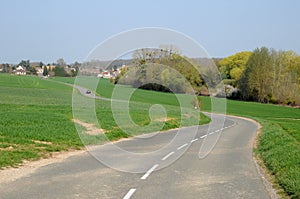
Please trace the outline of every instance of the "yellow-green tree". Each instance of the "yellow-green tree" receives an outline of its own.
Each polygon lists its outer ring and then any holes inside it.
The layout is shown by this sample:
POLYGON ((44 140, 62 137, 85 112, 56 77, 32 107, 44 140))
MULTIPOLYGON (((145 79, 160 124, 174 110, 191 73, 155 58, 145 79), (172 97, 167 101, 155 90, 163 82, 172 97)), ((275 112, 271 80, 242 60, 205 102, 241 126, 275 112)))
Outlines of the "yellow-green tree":
POLYGON ((225 58, 218 62, 218 65, 223 78, 224 79, 231 79, 238 80, 241 76, 244 70, 245 70, 246 64, 249 58, 252 53, 248 51, 243 51, 245 52, 240 52, 225 58))
POLYGON ((240 81, 239 82, 239 87, 241 90, 242 96, 247 99, 251 99, 260 102, 266 102, 267 97, 269 93, 271 93, 272 76, 271 72, 273 68, 272 57, 270 52, 268 48, 264 47, 258 49, 258 48, 254 50, 250 57, 247 63, 246 68, 240 81))
POLYGON ((269 49, 263 46, 262 48, 254 50, 247 63, 246 68, 243 73, 242 76, 238 82, 238 86, 242 94, 242 98, 248 100, 252 100, 260 102, 282 103, 291 105, 300 104, 300 57, 295 52, 291 51, 277 51, 273 49, 269 49))

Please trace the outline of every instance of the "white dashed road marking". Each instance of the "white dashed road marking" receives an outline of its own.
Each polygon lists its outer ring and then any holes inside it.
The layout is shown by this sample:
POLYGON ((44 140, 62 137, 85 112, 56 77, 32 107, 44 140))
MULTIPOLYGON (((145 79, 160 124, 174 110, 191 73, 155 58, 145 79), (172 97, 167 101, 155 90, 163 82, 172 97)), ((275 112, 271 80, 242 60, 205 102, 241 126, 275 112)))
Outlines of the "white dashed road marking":
POLYGON ((194 138, 196 139, 191 140, 191 144, 192 143, 198 140, 198 138, 194 138))
POLYGON ((177 150, 179 150, 183 148, 189 144, 186 143, 177 148, 177 150))
POLYGON ((174 154, 174 152, 170 152, 170 153, 163 157, 161 160, 163 160, 163 161, 170 157, 170 156, 174 154))
POLYGON ((147 171, 141 178, 143 180, 145 180, 156 168, 160 165, 156 164, 152 167, 152 168, 147 171))
POLYGON ((130 189, 127 194, 122 198, 125 199, 130 199, 130 198, 136 190, 137 189, 130 189))
POLYGON ((208 135, 204 135, 200 137, 202 139, 206 137, 208 135))
MULTIPOLYGON (((148 170, 141 178, 141 180, 143 180, 147 179, 152 172, 160 165, 156 164, 148 170)), ((215 131, 205 135, 201 136, 200 139, 206 138, 208 134, 209 135, 219 132, 221 132, 223 130, 234 126, 236 124, 233 124, 233 125, 221 128, 221 129, 215 131)), ((128 192, 123 198, 124 199, 130 199, 133 194, 137 190, 132 188, 128 192)), ((161 159, 163 161, 167 159, 175 153, 174 150, 166 155, 161 159)), ((186 142, 185 144, 184 144, 177 148, 177 150, 180 150, 188 145, 186 142)), ((189 142, 192 143, 198 140, 200 138, 196 138, 192 140, 189 142)))

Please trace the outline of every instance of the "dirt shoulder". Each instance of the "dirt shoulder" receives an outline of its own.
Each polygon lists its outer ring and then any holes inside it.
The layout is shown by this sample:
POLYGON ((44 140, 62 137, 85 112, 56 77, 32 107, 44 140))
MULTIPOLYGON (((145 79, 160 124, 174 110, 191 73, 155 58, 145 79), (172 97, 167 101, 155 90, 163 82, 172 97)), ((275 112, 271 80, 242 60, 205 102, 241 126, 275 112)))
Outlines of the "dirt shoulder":
POLYGON ((72 156, 78 155, 82 154, 86 152, 86 150, 77 150, 75 151, 69 151, 52 153, 51 157, 46 159, 41 159, 37 161, 24 161, 21 166, 12 168, 5 168, 1 170, 0 171, 0 183, 5 183, 14 181, 18 179, 29 175, 33 173, 38 169, 42 167, 50 164, 62 162, 64 160, 72 156))

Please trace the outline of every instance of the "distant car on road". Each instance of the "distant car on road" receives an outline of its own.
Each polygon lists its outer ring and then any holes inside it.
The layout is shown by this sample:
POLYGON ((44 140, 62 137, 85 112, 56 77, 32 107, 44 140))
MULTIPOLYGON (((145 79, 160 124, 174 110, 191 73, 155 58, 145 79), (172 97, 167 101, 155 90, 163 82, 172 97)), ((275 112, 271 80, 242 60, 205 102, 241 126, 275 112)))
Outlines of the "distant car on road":
POLYGON ((88 90, 87 89, 86 94, 91 94, 91 92, 92 91, 88 90))

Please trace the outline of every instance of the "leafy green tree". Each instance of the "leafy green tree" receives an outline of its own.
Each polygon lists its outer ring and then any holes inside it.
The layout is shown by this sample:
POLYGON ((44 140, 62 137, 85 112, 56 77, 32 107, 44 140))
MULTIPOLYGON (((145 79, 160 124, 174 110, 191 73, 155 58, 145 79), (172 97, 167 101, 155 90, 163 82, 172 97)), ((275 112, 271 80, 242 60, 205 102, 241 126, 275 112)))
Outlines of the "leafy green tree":
MULTIPOLYGON (((187 84, 188 81, 196 93, 200 93, 200 89, 204 84, 204 82, 198 71, 193 66, 188 58, 182 56, 177 53, 178 51, 174 50, 170 47, 171 50, 157 49, 142 49, 135 51, 133 55, 134 63, 134 73, 129 73, 136 75, 133 77, 129 77, 127 73, 126 78, 127 79, 118 77, 116 78, 116 82, 123 83, 121 82, 132 83, 132 87, 140 87, 145 84, 148 85, 142 87, 146 89, 148 88, 154 90, 165 91, 169 92, 170 88, 174 92, 182 93, 187 92, 187 93, 192 92, 190 88, 187 84), (158 86, 159 84, 163 84, 163 86, 158 86), (123 81, 119 82, 120 78, 123 81)), ((119 76, 123 76, 122 72, 119 76)))
POLYGON ((299 55, 292 51, 277 51, 273 49, 269 49, 263 46, 262 48, 254 50, 247 63, 246 68, 243 73, 242 76, 238 82, 238 86, 241 92, 243 99, 256 101, 261 102, 283 103, 288 104, 300 104, 300 60, 299 55))
POLYGON ((22 66, 23 67, 27 70, 29 70, 30 66, 30 61, 28 60, 21 60, 21 61, 18 65, 22 66))
POLYGON ((6 73, 10 73, 11 69, 10 65, 8 63, 4 63, 3 65, 2 63, 2 67, 3 71, 1 72, 6 73))
POLYGON ((39 66, 41 69, 44 65, 44 63, 43 62, 39 62, 39 66))
POLYGON ((244 52, 240 52, 225 58, 218 62, 217 61, 220 70, 223 77, 223 79, 233 79, 238 80, 241 76, 246 67, 247 62, 251 54, 251 52, 245 51, 244 52))
POLYGON ((300 74, 300 61, 299 57, 295 52, 291 51, 282 51, 276 52, 274 49, 273 56, 275 61, 273 75, 274 77, 272 91, 272 100, 278 103, 296 103, 296 101, 300 101, 299 96, 300 92, 299 89, 300 89, 299 85, 300 79, 299 80, 300 74))
POLYGON ((240 78, 242 74, 244 69, 237 67, 234 68, 230 70, 230 75, 231 79, 237 80, 240 79, 240 78))
POLYGON ((30 74, 32 75, 36 75, 37 73, 37 71, 35 67, 31 67, 30 65, 29 70, 30 74))
POLYGON ((79 72, 80 66, 81 68, 81 63, 80 63, 76 61, 75 62, 73 65, 73 67, 76 69, 71 71, 72 75, 73 76, 77 76, 79 72))
POLYGON ((43 72, 43 76, 48 76, 48 70, 46 66, 44 66, 43 72))
POLYGON ((252 99, 256 101, 262 102, 266 102, 267 97, 269 93, 271 93, 270 85, 272 82, 270 71, 272 71, 273 66, 272 61, 271 55, 269 49, 263 46, 262 48, 254 50, 247 63, 246 68, 241 79, 239 83, 239 87, 241 88, 241 92, 244 99, 252 99))
POLYGON ((78 72, 78 70, 74 69, 72 69, 71 72, 71 76, 73 77, 77 76, 78 72))
POLYGON ((55 76, 59 76, 63 77, 67 75, 65 70, 64 67, 60 66, 56 66, 53 70, 53 71, 55 74, 55 76))

